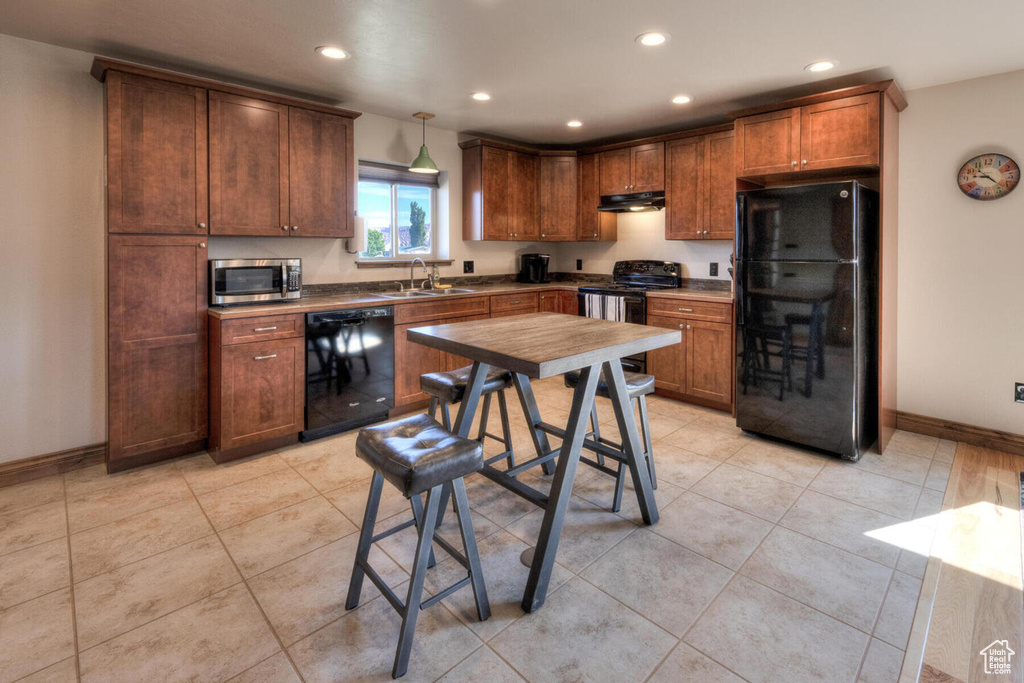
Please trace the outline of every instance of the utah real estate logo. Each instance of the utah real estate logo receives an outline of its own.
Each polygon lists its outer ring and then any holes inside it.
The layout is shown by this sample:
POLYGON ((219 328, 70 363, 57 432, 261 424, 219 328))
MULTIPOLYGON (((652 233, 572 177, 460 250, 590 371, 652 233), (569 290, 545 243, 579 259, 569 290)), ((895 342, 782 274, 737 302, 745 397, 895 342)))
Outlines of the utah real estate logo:
POLYGON ((984 658, 984 674, 1010 674, 1011 670, 1011 661, 1014 654, 1017 654, 1008 646, 1008 641, 1004 639, 994 641, 979 652, 984 658))

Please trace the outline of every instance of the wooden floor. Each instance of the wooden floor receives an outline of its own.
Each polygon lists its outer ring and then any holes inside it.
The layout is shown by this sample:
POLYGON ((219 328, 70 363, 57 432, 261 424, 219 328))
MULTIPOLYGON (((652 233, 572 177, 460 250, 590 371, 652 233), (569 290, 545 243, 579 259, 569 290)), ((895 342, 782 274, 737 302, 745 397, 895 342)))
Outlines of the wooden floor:
POLYGON ((947 682, 1002 681, 1024 682, 1024 599, 1022 595, 1022 537, 1019 475, 1024 469, 1024 457, 959 443, 940 515, 936 519, 934 538, 900 681, 947 682), (982 650, 995 641, 1006 641, 1013 653, 1009 675, 986 674, 982 650))

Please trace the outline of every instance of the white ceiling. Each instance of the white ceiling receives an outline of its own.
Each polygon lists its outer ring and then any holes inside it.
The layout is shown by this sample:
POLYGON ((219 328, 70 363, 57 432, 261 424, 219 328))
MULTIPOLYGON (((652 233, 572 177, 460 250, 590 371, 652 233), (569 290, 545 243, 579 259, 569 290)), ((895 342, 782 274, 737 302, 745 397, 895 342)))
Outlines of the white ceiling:
POLYGON ((993 0, 974 6, 955 0, 314 0, 1 0, 0 32, 104 55, 248 82, 286 91, 308 93, 345 107, 404 119, 420 109, 436 113, 435 127, 542 143, 570 143, 680 128, 721 119, 728 110, 762 102, 766 93, 800 94, 829 85, 894 77, 904 90, 1024 68, 1024 1, 993 0), (670 33, 669 43, 657 48, 641 48, 633 38, 651 28, 670 33), (339 45, 354 55, 341 63, 321 58, 312 50, 321 44, 339 45), (839 60, 840 68, 824 77, 804 72, 803 66, 818 59, 839 60), (683 92, 696 98, 689 106, 670 105, 669 98, 683 92), (470 92, 489 91, 495 99, 484 104, 471 101, 470 92), (568 130, 565 121, 580 118, 584 127, 568 130))

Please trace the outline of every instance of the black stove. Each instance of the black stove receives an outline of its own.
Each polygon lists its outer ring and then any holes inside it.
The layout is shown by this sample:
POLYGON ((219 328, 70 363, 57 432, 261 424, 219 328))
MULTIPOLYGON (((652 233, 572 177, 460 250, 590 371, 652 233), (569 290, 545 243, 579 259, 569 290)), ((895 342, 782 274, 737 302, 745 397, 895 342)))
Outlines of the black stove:
POLYGON ((580 287, 578 292, 594 294, 628 294, 642 296, 648 291, 681 287, 681 264, 673 262, 649 260, 616 261, 613 271, 613 283, 580 287))

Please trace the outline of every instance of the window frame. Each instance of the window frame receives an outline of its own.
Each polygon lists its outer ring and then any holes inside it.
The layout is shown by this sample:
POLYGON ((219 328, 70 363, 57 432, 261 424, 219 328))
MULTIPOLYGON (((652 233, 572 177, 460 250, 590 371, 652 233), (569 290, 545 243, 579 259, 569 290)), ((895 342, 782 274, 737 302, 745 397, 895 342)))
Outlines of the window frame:
POLYGON ((392 261, 411 261, 417 258, 428 260, 436 260, 438 252, 437 209, 438 187, 424 184, 412 184, 399 179, 388 180, 371 177, 358 177, 357 182, 357 198, 359 191, 358 184, 364 182, 389 186, 389 202, 391 218, 391 256, 365 256, 368 226, 363 225, 363 250, 358 252, 358 261, 364 263, 382 263, 392 261), (399 186, 410 188, 424 188, 429 191, 430 211, 428 212, 430 251, 422 253, 408 254, 402 254, 399 250, 398 191, 399 186))

